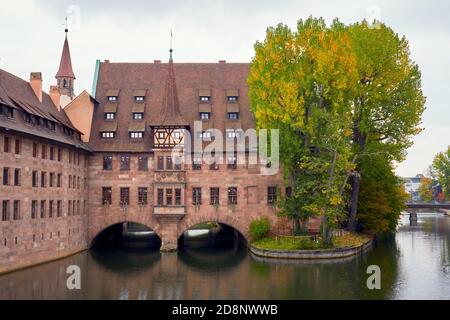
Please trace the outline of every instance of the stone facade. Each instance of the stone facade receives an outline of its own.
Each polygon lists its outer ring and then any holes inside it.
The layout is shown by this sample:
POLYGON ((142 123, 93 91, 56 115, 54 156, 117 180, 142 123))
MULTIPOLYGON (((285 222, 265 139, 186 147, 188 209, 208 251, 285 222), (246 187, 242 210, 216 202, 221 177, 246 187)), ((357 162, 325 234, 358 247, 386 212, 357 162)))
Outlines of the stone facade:
MULTIPOLYGON (((250 222, 254 219, 266 216, 275 223, 276 218, 273 207, 267 200, 268 186, 277 186, 284 194, 282 174, 271 176, 260 175, 257 171, 248 169, 246 165, 237 165, 236 169, 229 169, 226 164, 219 164, 213 171, 208 165, 203 164, 200 170, 193 170, 192 165, 185 165, 179 170, 158 170, 157 164, 154 160, 155 153, 140 154, 110 153, 95 153, 89 157, 88 173, 89 195, 88 205, 89 211, 89 242, 92 242, 99 232, 112 225, 127 221, 144 224, 155 231, 161 239, 163 250, 175 250, 179 238, 186 230, 199 223, 213 221, 229 225, 241 233, 244 238, 248 238, 248 230, 250 222), (182 189, 180 205, 157 205, 157 189, 162 189, 168 186, 182 189), (112 204, 102 204, 102 191, 104 187, 112 187, 112 204), (120 188, 129 188, 130 204, 125 206, 120 203, 120 188), (228 204, 228 187, 237 187, 237 204, 232 205, 228 204), (219 188, 219 205, 215 206, 210 204, 210 188, 219 188), (140 204, 138 200, 138 188, 147 188, 148 200, 146 205, 140 204), (120 170, 120 157, 125 155, 130 157, 130 170, 120 170), (138 157, 148 157, 148 170, 138 170, 138 157), (201 188, 201 205, 194 205, 193 188, 201 188), (103 170, 103 158, 105 157, 112 157, 112 170, 103 170)), ((158 157, 162 152, 155 152, 158 157)))
POLYGON ((50 143, 44 140, 23 135, 7 133, 0 131, 0 166, 1 170, 0 201, 1 206, 0 233, 0 273, 11 270, 44 262, 72 254, 84 249, 87 245, 86 229, 88 221, 87 202, 87 161, 86 153, 69 147, 50 143), (33 188, 33 172, 37 172, 37 185, 33 188), (5 152, 5 141, 10 143, 9 152, 5 152), (33 145, 37 146, 37 154, 33 157, 33 145), (21 170, 17 180, 15 176, 15 169, 21 170), (18 153, 16 154, 15 142, 19 141, 18 153), (43 171, 45 179, 44 187, 42 187, 42 175, 43 171), (61 185, 58 187, 58 175, 61 175, 61 185), (44 145, 45 160, 42 157, 42 149, 44 145), (58 162, 58 148, 62 158, 58 162), (43 216, 41 216, 42 204, 44 204, 43 216), (53 160, 50 160, 51 152, 53 149, 53 160), (32 213, 33 200, 36 207, 32 213), (69 201, 72 207, 69 213, 69 201), (49 183, 51 175, 53 182, 49 183), (7 173, 9 178, 4 178, 7 173), (71 183, 69 187, 69 176, 71 183))

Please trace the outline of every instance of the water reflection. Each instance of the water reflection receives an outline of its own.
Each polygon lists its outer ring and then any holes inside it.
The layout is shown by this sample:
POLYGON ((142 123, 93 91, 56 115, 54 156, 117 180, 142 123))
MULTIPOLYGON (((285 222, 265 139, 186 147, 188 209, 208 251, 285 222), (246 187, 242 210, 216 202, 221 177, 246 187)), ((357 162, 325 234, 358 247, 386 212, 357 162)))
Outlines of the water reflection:
POLYGON ((0 276, 0 299, 7 299, 398 299, 427 298, 450 299, 450 273, 446 272, 450 255, 450 217, 431 215, 419 215, 417 227, 409 225, 408 215, 402 218, 402 224, 395 238, 381 239, 369 253, 343 260, 323 261, 301 261, 269 260, 252 256, 244 247, 224 242, 216 243, 206 237, 205 241, 183 242, 183 248, 176 254, 161 254, 155 250, 144 248, 132 250, 121 248, 106 248, 87 251, 65 259, 0 276), (73 264, 80 265, 82 272, 82 290, 66 290, 66 267, 73 264), (381 267, 381 290, 368 290, 366 286, 366 268, 373 263, 381 267))

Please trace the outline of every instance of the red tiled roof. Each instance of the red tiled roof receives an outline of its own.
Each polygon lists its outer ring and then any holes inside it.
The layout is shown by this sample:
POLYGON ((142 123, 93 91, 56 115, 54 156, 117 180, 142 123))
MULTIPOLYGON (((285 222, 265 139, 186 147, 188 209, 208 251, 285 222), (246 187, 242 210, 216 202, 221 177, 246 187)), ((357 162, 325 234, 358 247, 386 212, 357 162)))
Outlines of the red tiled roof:
POLYGON ((249 108, 248 87, 246 80, 249 72, 249 63, 172 63, 168 63, 120 63, 104 62, 100 64, 95 98, 100 104, 94 110, 94 115, 89 144, 94 150, 103 151, 138 152, 147 152, 152 150, 152 138, 150 134, 150 125, 161 123, 161 119, 167 123, 171 122, 177 125, 188 123, 192 131, 195 120, 199 120, 199 104, 203 104, 199 99, 200 90, 209 89, 211 93, 211 120, 204 122, 204 127, 213 127, 221 130, 225 135, 225 128, 236 127, 236 121, 244 130, 255 127, 252 115, 249 108), (132 111, 135 104, 134 95, 135 90, 146 90, 144 118, 140 121, 147 123, 144 139, 138 142, 130 140, 128 129, 130 123, 137 121, 132 119, 132 111), (111 89, 120 89, 117 102, 118 106, 116 114, 117 128, 115 139, 101 139, 99 129, 106 121, 104 115, 104 109, 108 102, 106 94, 111 89), (227 90, 238 90, 239 96, 239 121, 227 120, 227 90), (180 116, 174 116, 166 113, 165 108, 180 116), (172 86, 170 82, 171 76, 174 81, 172 86))
POLYGON ((6 120, 0 117, 0 126, 8 129, 30 134, 58 142, 72 145, 81 148, 88 149, 86 145, 74 137, 70 137, 64 134, 60 127, 53 131, 36 126, 29 125, 24 121, 23 116, 17 113, 18 112, 25 112, 50 120, 79 132, 73 125, 67 116, 63 109, 58 111, 47 93, 42 92, 42 102, 39 101, 29 83, 26 81, 4 70, 0 69, 0 103, 13 107, 17 110, 14 119, 6 120))
POLYGON ((55 77, 57 78, 62 77, 67 77, 75 79, 75 76, 72 67, 70 51, 67 36, 66 37, 64 43, 59 69, 55 77))
POLYGON ((171 54, 168 65, 168 73, 166 78, 165 91, 163 100, 162 111, 159 115, 159 117, 155 117, 155 120, 150 124, 153 126, 173 126, 188 127, 188 122, 181 116, 180 111, 178 98, 176 86, 175 76, 173 64, 172 54, 171 54))

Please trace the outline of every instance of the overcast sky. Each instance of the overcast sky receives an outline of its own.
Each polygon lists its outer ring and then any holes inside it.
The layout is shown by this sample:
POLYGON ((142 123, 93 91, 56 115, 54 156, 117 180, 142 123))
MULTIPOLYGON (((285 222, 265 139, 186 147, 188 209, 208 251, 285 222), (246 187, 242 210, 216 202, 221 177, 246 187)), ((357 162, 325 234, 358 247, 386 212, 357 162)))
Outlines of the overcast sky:
POLYGON ((423 132, 414 139, 414 146, 409 149, 407 159, 397 167, 397 174, 404 176, 413 176, 417 173, 424 173, 436 153, 445 149, 450 143, 450 114, 448 105, 450 100, 450 21, 449 17, 450 5, 447 1, 384 1, 378 0, 332 1, 255 1, 201 1, 185 0, 159 1, 129 0, 125 1, 105 0, 92 1, 84 0, 18 0, 14 1, 0 0, 0 67, 25 79, 29 78, 30 70, 43 72, 45 90, 55 82, 54 76, 57 71, 64 38, 64 18, 68 16, 70 45, 74 70, 76 77, 76 92, 83 90, 91 91, 95 61, 108 59, 114 62, 150 62, 156 59, 167 60, 171 28, 173 32, 174 58, 176 62, 215 62, 222 59, 231 62, 249 62, 253 55, 253 43, 264 38, 266 28, 282 22, 294 28, 298 19, 310 16, 323 17, 329 22, 336 17, 346 23, 376 18, 386 23, 409 40, 412 57, 420 66, 424 93, 427 97, 427 108, 423 115, 423 132))

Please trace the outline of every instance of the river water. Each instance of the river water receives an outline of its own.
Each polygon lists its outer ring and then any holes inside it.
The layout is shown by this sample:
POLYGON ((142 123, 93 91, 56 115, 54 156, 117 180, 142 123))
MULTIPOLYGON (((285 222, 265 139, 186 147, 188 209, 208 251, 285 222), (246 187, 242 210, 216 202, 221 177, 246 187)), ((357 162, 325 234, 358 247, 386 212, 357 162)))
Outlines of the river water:
POLYGON ((0 299, 450 299, 450 217, 429 214, 419 215, 418 226, 410 226, 408 216, 403 216, 396 237, 379 241, 372 250, 362 255, 344 260, 322 261, 290 261, 261 259, 253 256, 245 248, 232 245, 199 246, 188 242, 177 254, 160 254, 157 250, 141 249, 101 249, 86 251, 64 259, 0 276, 0 299), (70 265, 78 265, 81 269, 81 290, 68 290, 66 286, 66 268, 70 265), (366 285, 368 275, 366 271, 369 265, 378 265, 381 270, 381 290, 369 290, 366 285))

